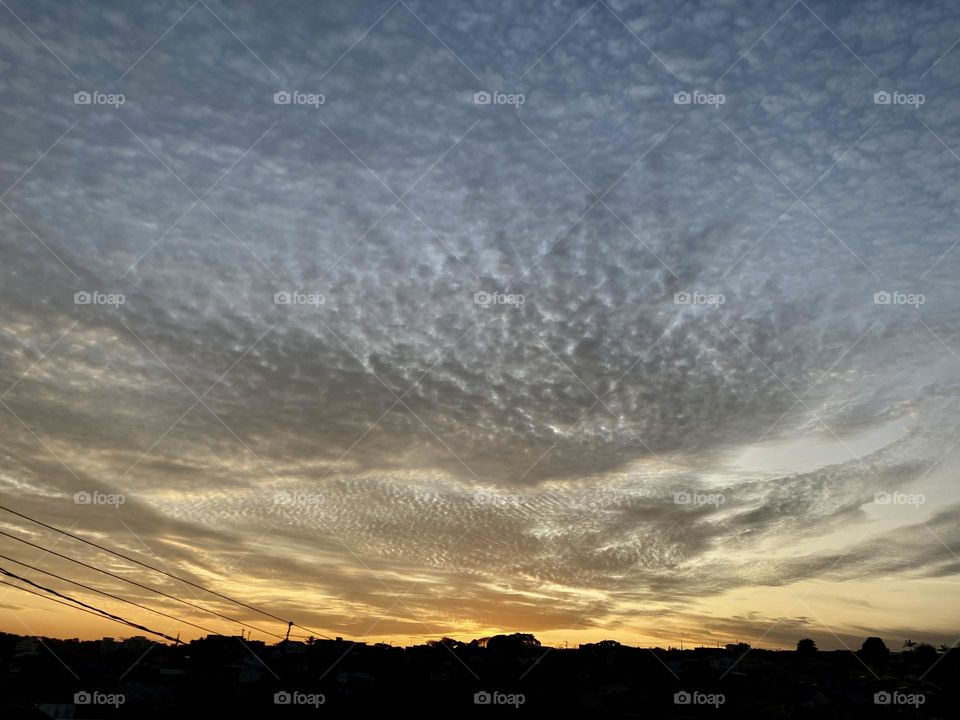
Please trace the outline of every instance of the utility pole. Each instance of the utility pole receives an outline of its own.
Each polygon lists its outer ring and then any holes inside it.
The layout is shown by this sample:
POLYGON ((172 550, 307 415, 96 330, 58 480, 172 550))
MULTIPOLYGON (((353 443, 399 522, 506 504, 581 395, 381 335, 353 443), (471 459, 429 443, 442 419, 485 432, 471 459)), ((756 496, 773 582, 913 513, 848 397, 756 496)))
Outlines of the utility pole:
POLYGON ((293 621, 289 621, 286 635, 285 642, 289 642, 289 638, 291 629, 293 625, 293 621))

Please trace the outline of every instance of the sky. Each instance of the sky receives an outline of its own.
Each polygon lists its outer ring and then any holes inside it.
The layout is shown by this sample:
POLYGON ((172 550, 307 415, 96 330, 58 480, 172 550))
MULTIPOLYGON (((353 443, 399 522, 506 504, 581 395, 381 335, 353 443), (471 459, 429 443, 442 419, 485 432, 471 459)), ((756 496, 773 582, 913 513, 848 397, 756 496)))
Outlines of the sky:
MULTIPOLYGON (((0 16, 0 504, 333 636, 398 643, 529 631, 553 645, 611 639, 642 645, 749 643, 784 648, 809 635, 823 648, 857 648, 867 635, 953 644, 960 633, 956 597, 960 558, 960 280, 960 92, 960 7, 948 2, 501 2, 159 2, 147 4, 1 0, 0 16)), ((69 563, 50 548, 274 632, 286 626, 0 511, 0 529, 46 550, 0 536, 0 553, 231 635, 241 627, 69 563)), ((90 639, 132 631, 0 585, 0 630, 90 639)), ((3 560, 7 570, 156 629, 188 638, 204 633, 3 560)))

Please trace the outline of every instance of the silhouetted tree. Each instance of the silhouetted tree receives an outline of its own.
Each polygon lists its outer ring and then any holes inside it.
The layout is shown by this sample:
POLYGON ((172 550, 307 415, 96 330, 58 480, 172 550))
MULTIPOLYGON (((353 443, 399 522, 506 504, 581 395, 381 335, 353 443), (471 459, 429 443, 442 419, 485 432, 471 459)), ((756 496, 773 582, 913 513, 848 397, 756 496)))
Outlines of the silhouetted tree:
POLYGON ((908 651, 912 651, 917 644, 916 642, 908 638, 903 644, 903 648, 908 651))
POLYGON ((889 650, 883 640, 879 637, 871 636, 864 641, 860 650, 860 654, 865 662, 879 665, 886 664, 889 658, 889 650))
POLYGON ((498 651, 515 651, 540 647, 542 643, 529 633, 515 633, 510 635, 496 635, 490 638, 487 642, 486 647, 491 650, 498 651))
POLYGON ((911 654, 919 666, 928 666, 935 662, 937 657, 937 651, 933 646, 927 643, 922 643, 915 645, 911 654))
POLYGON ((797 642, 796 648, 796 652, 801 655, 811 655, 817 652, 818 649, 814 640, 809 638, 803 638, 797 642))

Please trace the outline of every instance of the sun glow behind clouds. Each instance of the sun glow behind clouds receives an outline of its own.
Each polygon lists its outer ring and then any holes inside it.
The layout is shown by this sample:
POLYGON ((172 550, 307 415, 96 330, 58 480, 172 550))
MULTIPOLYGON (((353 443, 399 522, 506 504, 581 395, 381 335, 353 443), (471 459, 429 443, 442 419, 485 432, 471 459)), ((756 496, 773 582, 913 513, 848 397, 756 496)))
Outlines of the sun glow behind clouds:
POLYGON ((911 424, 908 418, 898 418, 882 425, 841 437, 826 430, 814 436, 753 444, 733 455, 732 464, 737 468, 752 472, 769 472, 790 474, 813 472, 830 465, 841 464, 865 458, 906 437, 911 424))

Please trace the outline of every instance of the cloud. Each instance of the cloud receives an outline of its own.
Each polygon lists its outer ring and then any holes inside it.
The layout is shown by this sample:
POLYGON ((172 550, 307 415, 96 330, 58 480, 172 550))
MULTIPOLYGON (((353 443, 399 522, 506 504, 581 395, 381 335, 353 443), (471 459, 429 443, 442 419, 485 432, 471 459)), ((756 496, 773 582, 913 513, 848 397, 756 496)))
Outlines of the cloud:
POLYGON ((920 77, 949 46, 946 5, 915 13, 888 4, 780 9, 761 1, 742 11, 604 6, 533 6, 436 8, 413 3, 360 9, 290 5, 285 11, 196 5, 148 53, 139 57, 185 10, 11 5, 50 49, 16 25, 5 25, 0 84, 7 97, 0 184, 10 188, 0 209, 0 380, 5 492, 17 506, 139 551, 157 553, 193 577, 226 577, 266 601, 280 585, 324 596, 335 625, 357 632, 364 613, 387 615, 381 633, 460 625, 562 628, 598 601, 605 617, 585 622, 612 628, 620 595, 677 605, 755 585, 775 587, 823 576, 949 577, 957 567, 915 519, 883 520, 863 548, 845 555, 818 543, 878 522, 869 503, 880 490, 931 493, 919 517, 938 523, 956 508, 941 473, 954 459, 949 436, 958 376, 954 223, 957 173, 952 53, 920 77), (743 469, 730 457, 768 444, 785 459, 781 471, 743 469), (74 491, 125 492, 130 501, 117 511, 72 506, 74 491), (776 443, 786 441, 813 455, 829 442, 844 458, 810 468, 776 443), (874 104, 877 87, 925 94, 921 107, 874 104), (73 104, 78 88, 125 94, 119 108, 73 104), (855 453, 855 438, 885 429, 898 422, 904 436, 855 453), (723 493, 724 504, 694 508, 675 503, 674 492, 723 493), (73 303, 77 291, 124 294, 119 307, 73 303), (523 105, 473 104, 478 91, 524 94, 523 105), (677 91, 723 93, 722 105, 676 104, 677 91), (323 93, 323 104, 274 104, 277 91, 323 93), (922 303, 874 304, 875 292, 924 297, 922 303), (275 294, 300 292, 315 303, 275 304, 275 294), (523 300, 477 305, 477 292, 523 300), (418 620, 390 610, 395 592, 418 620), (389 576, 389 589, 370 590, 371 578, 389 576), (817 546, 800 557, 791 548, 801 540, 817 546))

